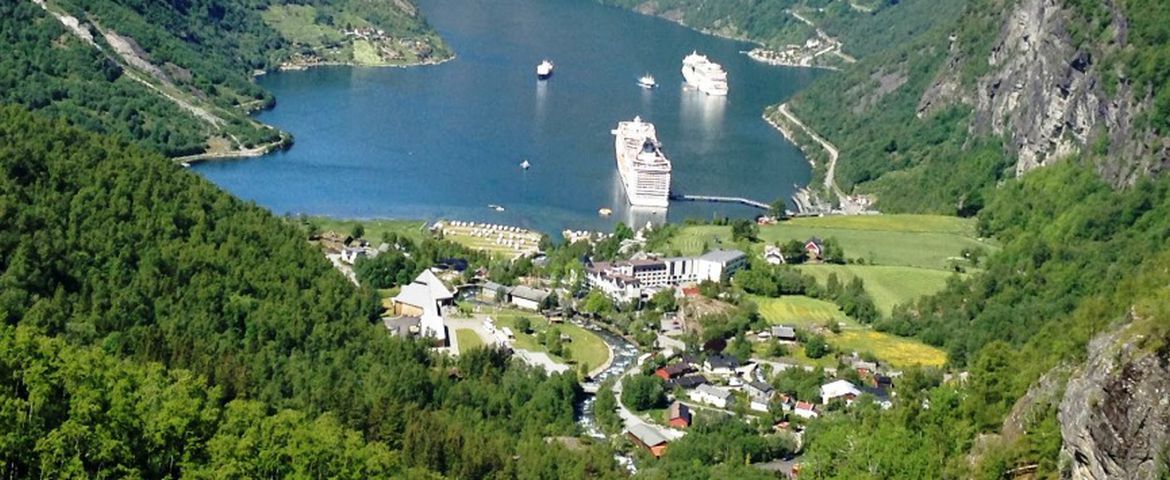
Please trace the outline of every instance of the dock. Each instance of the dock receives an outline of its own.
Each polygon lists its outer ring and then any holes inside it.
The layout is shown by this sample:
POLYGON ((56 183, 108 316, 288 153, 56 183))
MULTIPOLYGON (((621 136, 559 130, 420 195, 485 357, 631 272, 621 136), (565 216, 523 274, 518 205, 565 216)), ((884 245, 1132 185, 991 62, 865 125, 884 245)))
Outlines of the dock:
POLYGON ((676 193, 670 193, 669 200, 680 201, 709 202, 722 203, 734 203, 748 206, 764 210, 771 210, 771 206, 766 203, 742 197, 719 196, 703 195, 688 195, 676 193))

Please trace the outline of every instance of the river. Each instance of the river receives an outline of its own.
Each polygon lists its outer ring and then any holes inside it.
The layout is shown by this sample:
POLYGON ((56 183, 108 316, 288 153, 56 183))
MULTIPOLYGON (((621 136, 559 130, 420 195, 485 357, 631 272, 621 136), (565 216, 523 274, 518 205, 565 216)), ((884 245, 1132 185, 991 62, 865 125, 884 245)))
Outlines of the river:
MULTIPOLYGON (((748 197, 765 202, 788 197, 811 177, 803 155, 760 117, 766 106, 784 101, 823 72, 760 64, 739 53, 752 45, 701 34, 670 22, 582 0, 421 0, 422 12, 459 55, 455 60, 436 66, 382 69, 335 67, 267 74, 258 81, 277 96, 278 106, 256 118, 292 133, 297 141, 290 150, 258 158, 198 164, 194 169, 241 198, 253 200, 279 214, 302 213, 358 218, 460 219, 506 223, 553 233, 565 228, 609 229, 618 220, 639 224, 663 217, 628 210, 615 168, 611 128, 637 115, 654 123, 673 166, 673 189, 681 193, 748 197), (724 65, 729 75, 730 96, 712 98, 682 85, 681 58, 696 50, 724 65), (538 82, 533 69, 545 57, 557 64, 552 79, 538 82), (635 80, 644 73, 654 74, 661 86, 653 90, 639 89, 635 80), (613 208, 613 217, 598 217, 599 208, 613 208), (488 203, 505 206, 503 213, 487 208, 488 203), (523 159, 533 164, 528 171, 518 168, 523 159)), ((690 217, 749 216, 759 212, 744 206, 672 202, 666 217, 673 221, 690 217)))

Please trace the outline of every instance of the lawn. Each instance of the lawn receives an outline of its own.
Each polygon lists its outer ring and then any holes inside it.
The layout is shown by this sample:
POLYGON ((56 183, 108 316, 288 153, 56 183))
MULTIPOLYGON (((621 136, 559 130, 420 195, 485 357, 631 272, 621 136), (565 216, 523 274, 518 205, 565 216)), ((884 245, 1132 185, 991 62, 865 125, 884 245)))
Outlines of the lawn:
MULTIPOLYGON (((608 347, 601 338, 592 332, 572 324, 565 323, 557 325, 561 332, 568 335, 572 340, 565 345, 569 348, 572 361, 579 365, 584 364, 591 370, 600 366, 608 360, 610 353, 608 347)), ((522 316, 529 318, 534 332, 540 332, 548 328, 548 322, 541 316, 529 313, 512 310, 499 310, 489 314, 498 327, 509 327, 515 334, 515 346, 522 349, 547 353, 547 349, 532 335, 519 332, 515 327, 516 320, 522 316)), ((567 363, 562 357, 549 354, 555 360, 567 363)))
MULTIPOLYGON (((842 352, 869 352, 896 367, 904 367, 914 365, 942 365, 946 360, 945 352, 910 338, 906 338, 875 331, 847 317, 832 303, 805 297, 787 296, 779 298, 770 298, 751 296, 751 300, 759 305, 761 314, 769 323, 792 325, 805 328, 822 325, 831 318, 842 322, 843 329, 840 334, 828 333, 826 338, 835 349, 842 352)), ((815 360, 805 357, 802 345, 788 348, 792 358, 799 363, 822 366, 834 366, 835 362, 829 357, 815 360)))
POLYGON ((945 287, 947 280, 956 274, 946 271, 911 267, 855 265, 808 265, 800 267, 800 270, 815 277, 823 285, 831 273, 836 273, 842 284, 856 277, 861 278, 865 285, 866 290, 873 298, 882 315, 888 316, 895 305, 904 304, 939 291, 945 287))
POLYGON ((369 40, 357 40, 352 43, 354 63, 366 66, 376 66, 386 64, 379 54, 375 46, 369 40))
POLYGON ((770 298, 751 295, 750 300, 756 303, 762 316, 771 323, 797 326, 805 328, 822 325, 831 320, 849 323, 853 321, 846 317, 834 303, 802 296, 785 296, 778 298, 770 298))
MULTIPOLYGON (((983 248, 989 250, 995 248, 992 243, 974 238, 974 226, 967 220, 950 217, 919 215, 882 215, 876 216, 806 218, 760 227, 760 239, 767 244, 797 240, 803 242, 811 237, 834 238, 839 242, 847 258, 854 259, 859 258, 870 264, 914 267, 944 270, 959 256, 964 248, 983 248)), ((741 248, 731 241, 730 226, 685 226, 671 242, 671 247, 680 251, 684 255, 695 255, 702 251, 704 244, 709 248, 741 248)), ((758 242, 750 247, 754 250, 762 250, 762 245, 758 242)))
POLYGON ((321 233, 333 231, 342 235, 349 235, 355 225, 361 224, 365 232, 364 237, 376 245, 380 242, 384 233, 392 233, 410 238, 417 243, 430 235, 425 228, 427 222, 415 220, 401 220, 379 219, 368 220, 350 219, 341 219, 319 216, 310 216, 307 220, 316 225, 321 233))
POLYGON ((291 42, 316 47, 339 42, 344 39, 342 33, 335 28, 316 23, 317 10, 313 6, 303 5, 273 5, 262 12, 262 17, 266 23, 286 39, 291 42))
POLYGON ((481 348, 484 344, 483 340, 473 329, 456 329, 455 332, 459 348, 461 353, 466 352, 474 348, 481 348))

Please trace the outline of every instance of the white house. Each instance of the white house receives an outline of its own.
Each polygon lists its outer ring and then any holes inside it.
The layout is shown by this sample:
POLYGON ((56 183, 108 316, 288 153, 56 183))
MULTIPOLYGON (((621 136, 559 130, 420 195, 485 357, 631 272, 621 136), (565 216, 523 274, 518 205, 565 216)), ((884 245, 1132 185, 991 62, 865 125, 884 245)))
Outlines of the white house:
POLYGON ((696 402, 705 403, 720 408, 726 408, 732 396, 731 392, 706 384, 702 384, 689 392, 689 397, 696 402))
POLYGON ((800 401, 796 403, 792 410, 794 414, 803 418, 810 419, 819 417, 819 414, 812 403, 800 401))
POLYGON ((358 259, 367 256, 367 252, 364 248, 356 247, 347 247, 341 250, 341 258, 342 262, 352 265, 355 264, 358 259))
POLYGON ((842 397, 847 404, 852 402, 855 398, 861 394, 860 390, 850 382, 845 380, 836 380, 836 381, 825 384, 820 387, 822 403, 827 404, 833 400, 842 397))
POLYGON ((550 294, 546 291, 525 286, 515 286, 510 291, 511 303, 520 308, 533 311, 539 310, 542 303, 550 294))
POLYGON ((777 265, 786 263, 786 260, 783 255, 780 248, 772 245, 766 245, 764 252, 764 259, 768 264, 777 265))

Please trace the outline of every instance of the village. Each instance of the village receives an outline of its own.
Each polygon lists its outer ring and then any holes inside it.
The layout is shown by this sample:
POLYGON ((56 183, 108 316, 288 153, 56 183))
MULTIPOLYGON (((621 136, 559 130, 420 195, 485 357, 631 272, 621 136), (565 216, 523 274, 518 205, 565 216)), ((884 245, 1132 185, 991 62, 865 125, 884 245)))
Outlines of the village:
MULTIPOLYGON (((732 244, 716 237, 716 249, 706 245, 694 255, 664 255, 650 251, 652 239, 663 235, 650 226, 628 234, 564 231, 565 243, 552 246, 538 233, 513 226, 449 220, 428 225, 413 235, 452 242, 508 265, 529 265, 521 276, 505 278, 476 258, 449 258, 430 266, 385 293, 383 324, 391 335, 416 338, 451 356, 488 345, 509 350, 514 358, 550 373, 576 374, 586 394, 613 396, 620 425, 618 430, 599 428, 600 411, 581 421, 593 437, 617 439, 616 448, 626 445, 630 467, 637 468, 633 458, 660 458, 695 422, 736 420, 747 423, 761 435, 791 445, 791 455, 762 462, 757 466, 790 476, 799 470, 799 453, 805 426, 832 412, 852 408, 858 402, 889 409, 897 397, 897 383, 906 365, 942 366, 938 360, 889 363, 869 351, 830 344, 851 334, 870 334, 852 318, 820 322, 821 311, 809 310, 806 317, 784 322, 757 312, 742 313, 772 300, 756 293, 756 274, 843 263, 845 254, 836 239, 810 236, 801 241, 732 244), (608 241, 619 253, 604 260, 580 252, 600 252, 608 241), (558 275, 552 274, 554 264, 568 257, 571 266, 558 275)), ((356 283, 355 265, 402 249, 403 237, 394 242, 371 242, 328 232, 318 241, 337 267, 356 283)), ((776 228, 776 220, 764 217, 742 229, 776 228)), ((672 245, 686 245, 685 235, 673 234, 672 245)))

